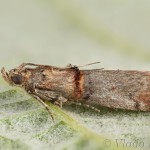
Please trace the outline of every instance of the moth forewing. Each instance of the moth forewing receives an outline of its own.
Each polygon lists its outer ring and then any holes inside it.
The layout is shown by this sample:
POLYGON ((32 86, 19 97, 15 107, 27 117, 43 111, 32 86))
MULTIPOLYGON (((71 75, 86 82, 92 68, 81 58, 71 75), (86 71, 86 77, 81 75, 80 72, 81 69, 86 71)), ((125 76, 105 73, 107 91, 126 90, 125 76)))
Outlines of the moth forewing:
POLYGON ((54 104, 59 105, 61 108, 64 103, 68 102, 81 103, 88 107, 90 106, 94 110, 93 105, 97 104, 105 107, 123 109, 139 111, 150 111, 150 71, 139 71, 117 70, 104 70, 100 69, 86 70, 79 70, 79 68, 71 65, 65 68, 61 68, 53 66, 32 64, 33 63, 23 63, 18 67, 7 72, 2 68, 1 72, 3 77, 9 84, 23 87, 29 94, 33 96, 37 99, 45 106, 48 111, 48 106, 43 101, 49 101, 54 104))

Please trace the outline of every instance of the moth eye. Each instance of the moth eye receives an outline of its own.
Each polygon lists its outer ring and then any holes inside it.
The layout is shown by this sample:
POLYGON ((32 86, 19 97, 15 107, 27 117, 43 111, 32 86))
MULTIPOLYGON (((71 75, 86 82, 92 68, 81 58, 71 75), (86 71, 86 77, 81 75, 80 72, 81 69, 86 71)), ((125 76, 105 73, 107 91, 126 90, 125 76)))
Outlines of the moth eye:
POLYGON ((16 84, 21 84, 23 80, 23 79, 22 75, 17 75, 17 74, 13 76, 12 75, 11 80, 16 84))

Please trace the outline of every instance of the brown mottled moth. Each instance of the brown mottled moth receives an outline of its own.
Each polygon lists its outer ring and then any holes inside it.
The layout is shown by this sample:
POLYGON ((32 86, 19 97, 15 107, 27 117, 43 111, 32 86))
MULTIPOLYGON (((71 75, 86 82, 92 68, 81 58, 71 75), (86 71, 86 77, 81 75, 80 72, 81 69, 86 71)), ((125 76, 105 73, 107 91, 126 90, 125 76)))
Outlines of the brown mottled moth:
POLYGON ((51 113, 45 101, 49 101, 54 104, 59 105, 61 108, 63 104, 67 102, 83 103, 84 105, 91 106, 94 104, 98 104, 106 107, 123 109, 141 111, 150 111, 150 71, 137 71, 115 70, 104 70, 100 69, 86 70, 79 70, 79 68, 75 66, 70 66, 63 68, 53 66, 32 64, 33 63, 23 63, 18 67, 7 72, 2 68, 1 72, 4 79, 11 85, 15 85, 22 87, 31 95, 40 101, 50 113, 51 113))

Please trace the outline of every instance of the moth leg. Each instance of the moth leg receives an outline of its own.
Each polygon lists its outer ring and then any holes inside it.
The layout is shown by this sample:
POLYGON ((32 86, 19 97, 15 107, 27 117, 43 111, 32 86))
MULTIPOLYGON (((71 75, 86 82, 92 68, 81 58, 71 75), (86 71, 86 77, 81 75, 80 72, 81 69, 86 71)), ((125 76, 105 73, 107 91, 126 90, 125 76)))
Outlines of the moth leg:
POLYGON ((54 117, 52 112, 49 106, 42 100, 36 95, 32 94, 32 96, 40 102, 45 108, 50 115, 52 119, 53 121, 54 119, 54 117))
POLYGON ((82 106, 93 110, 96 112, 100 113, 100 110, 93 106, 91 106, 87 104, 80 103, 74 102, 71 103, 74 104, 78 106, 82 106))
POLYGON ((36 87, 35 91, 36 95, 38 95, 42 100, 49 101, 54 104, 57 105, 62 108, 63 102, 64 104, 67 100, 67 99, 53 91, 45 90, 37 89, 36 87))
POLYGON ((59 106, 61 109, 63 105, 63 103, 67 102, 67 99, 61 96, 59 96, 55 102, 54 103, 54 104, 59 106))
POLYGON ((91 109, 95 111, 96 112, 100 113, 100 110, 96 108, 93 106, 91 106, 87 104, 82 104, 83 106, 91 109))

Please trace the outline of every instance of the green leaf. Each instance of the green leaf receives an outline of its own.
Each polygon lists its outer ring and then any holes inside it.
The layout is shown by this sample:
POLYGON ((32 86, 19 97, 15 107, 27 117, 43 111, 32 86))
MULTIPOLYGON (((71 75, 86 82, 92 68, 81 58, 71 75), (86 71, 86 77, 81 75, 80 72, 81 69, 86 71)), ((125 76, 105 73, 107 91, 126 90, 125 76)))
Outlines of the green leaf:
POLYGON ((149 145, 150 135, 149 137, 150 129, 149 130, 150 122, 150 114, 145 112, 138 112, 124 111, 112 110, 104 108, 100 108, 102 113, 93 112, 93 110, 88 109, 81 106, 77 106, 73 105, 65 106, 61 109, 56 106, 49 103, 48 104, 53 112, 55 120, 53 122, 50 116, 45 109, 40 105, 38 101, 29 96, 24 90, 17 88, 12 88, 8 85, 1 79, 0 82, 0 145, 0 149, 9 149, 7 150, 18 149, 28 150, 37 149, 56 149, 65 150, 74 149, 72 150, 81 149, 90 149, 94 150, 107 149, 119 149, 119 150, 135 148, 138 149, 148 149, 149 145), (122 138, 125 141, 121 141, 122 138), (142 145, 144 142, 144 146, 142 145))

